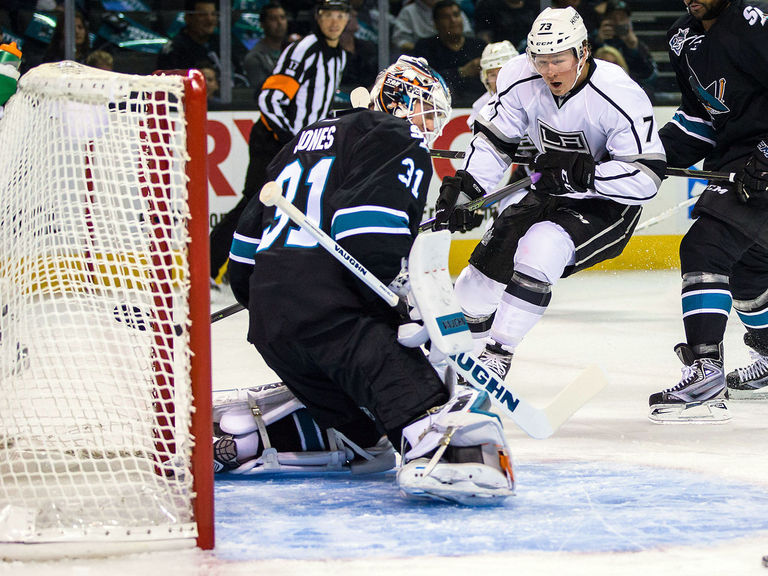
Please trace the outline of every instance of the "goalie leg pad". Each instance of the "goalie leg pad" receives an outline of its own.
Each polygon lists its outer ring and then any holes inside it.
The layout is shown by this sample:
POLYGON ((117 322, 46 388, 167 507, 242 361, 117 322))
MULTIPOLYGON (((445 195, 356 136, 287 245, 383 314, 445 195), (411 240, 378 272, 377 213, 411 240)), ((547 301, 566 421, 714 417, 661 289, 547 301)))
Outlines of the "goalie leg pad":
POLYGON ((276 383, 244 389, 214 391, 214 472, 229 472, 237 474, 249 474, 299 472, 327 472, 350 471, 357 474, 375 473, 395 468, 395 450, 384 436, 374 446, 362 448, 343 434, 331 428, 323 433, 306 409, 283 383, 276 383))
POLYGON ((510 453, 500 420, 488 411, 489 399, 485 392, 462 388, 445 405, 432 409, 428 415, 403 429, 403 464, 397 473, 397 484, 402 494, 408 497, 426 498, 472 505, 496 504, 514 493, 514 478, 510 453))

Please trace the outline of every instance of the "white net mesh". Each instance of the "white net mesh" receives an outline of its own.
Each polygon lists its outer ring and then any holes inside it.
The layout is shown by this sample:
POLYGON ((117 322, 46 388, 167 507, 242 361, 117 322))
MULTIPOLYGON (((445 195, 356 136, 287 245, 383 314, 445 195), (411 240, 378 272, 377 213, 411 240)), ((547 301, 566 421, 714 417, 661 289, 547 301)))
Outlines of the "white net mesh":
POLYGON ((0 123, 0 139, 5 149, 0 161, 0 542, 33 542, 194 536, 189 424, 192 403, 189 374, 187 234, 186 138, 183 112, 184 80, 173 76, 132 76, 104 72, 68 62, 40 66, 25 74, 0 123))

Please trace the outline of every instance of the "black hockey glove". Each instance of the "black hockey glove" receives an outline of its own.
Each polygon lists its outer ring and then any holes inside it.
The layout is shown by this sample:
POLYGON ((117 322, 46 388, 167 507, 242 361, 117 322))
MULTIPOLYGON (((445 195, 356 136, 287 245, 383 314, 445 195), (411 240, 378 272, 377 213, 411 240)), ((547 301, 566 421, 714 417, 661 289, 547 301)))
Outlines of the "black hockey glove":
POLYGON ((462 204, 482 196, 486 193, 482 188, 469 173, 463 170, 458 170, 455 176, 451 177, 445 177, 442 182, 438 199, 435 206, 435 217, 434 230, 441 230, 449 227, 449 220, 457 204, 462 204))
POLYGON ((759 154, 753 154, 747 161, 743 169, 739 174, 736 180, 736 190, 739 200, 743 203, 760 201, 761 202, 768 200, 768 159, 759 154))
POLYGON ((540 179, 530 188, 536 192, 554 195, 559 195, 576 192, 585 192, 594 185, 595 171, 595 160, 589 153, 550 151, 539 154, 535 159, 533 165, 534 171, 541 174, 540 179))
POLYGON ((450 232, 467 232, 481 225, 483 221, 483 214, 476 211, 471 211, 457 206, 448 218, 447 227, 450 232))

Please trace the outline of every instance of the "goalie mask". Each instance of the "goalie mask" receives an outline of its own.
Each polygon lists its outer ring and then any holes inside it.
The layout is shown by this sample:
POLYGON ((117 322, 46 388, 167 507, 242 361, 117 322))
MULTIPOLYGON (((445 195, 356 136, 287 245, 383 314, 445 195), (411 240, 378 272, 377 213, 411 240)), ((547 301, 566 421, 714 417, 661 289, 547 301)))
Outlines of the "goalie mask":
POLYGON ((430 146, 441 132, 451 113, 450 94, 441 76, 429 67, 425 59, 407 56, 401 56, 395 63, 379 74, 371 92, 371 99, 375 109, 407 120, 419 128, 430 146))
POLYGON ((490 90, 488 79, 488 72, 492 70, 500 68, 510 59, 518 55, 518 51, 514 47, 507 39, 503 41, 489 44, 484 49, 481 56, 480 64, 481 68, 480 75, 480 79, 487 90, 490 90))

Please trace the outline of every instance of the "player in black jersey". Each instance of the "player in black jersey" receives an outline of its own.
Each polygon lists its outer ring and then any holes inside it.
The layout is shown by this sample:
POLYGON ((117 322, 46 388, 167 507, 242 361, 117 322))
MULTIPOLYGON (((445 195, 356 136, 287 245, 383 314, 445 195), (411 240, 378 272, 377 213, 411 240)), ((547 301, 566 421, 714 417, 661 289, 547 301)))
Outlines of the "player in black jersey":
POLYGON ((650 396, 652 420, 723 420, 729 418, 726 402, 726 379, 731 397, 767 397, 768 365, 768 115, 768 5, 763 2, 736 0, 684 0, 688 14, 677 20, 668 32, 669 53, 682 95, 682 104, 673 118, 660 132, 670 166, 687 167, 703 159, 703 169, 738 173, 737 182, 709 182, 692 214, 697 218, 683 238, 680 248, 683 314, 686 342, 675 347, 685 366, 682 380, 674 387, 650 396), (745 341, 755 352, 755 364, 724 375, 722 341, 732 305, 746 327, 745 341), (688 416, 692 406, 701 417, 688 416), (711 409, 705 412, 698 408, 702 402, 711 409))
MULTIPOLYGON (((401 317, 302 230, 273 207, 264 207, 257 198, 250 202, 239 222, 230 253, 230 281, 236 299, 250 310, 249 339, 310 415, 321 431, 331 429, 358 447, 374 446, 385 434, 395 448, 402 449, 406 465, 421 466, 420 459, 432 460, 430 471, 419 476, 437 475, 440 497, 459 500, 467 495, 467 485, 485 498, 510 495, 512 486, 504 439, 498 419, 477 413, 484 393, 465 391, 452 396, 421 349, 404 347, 397 339, 401 317), (483 438, 482 445, 499 447, 489 455, 463 453, 462 416, 473 421, 472 439, 483 438), (451 413, 450 451, 436 451, 441 434, 427 432, 443 429, 441 422, 451 413), (447 471, 448 479, 440 476, 447 465, 446 457, 472 463, 471 472, 447 471), (444 495, 452 484, 459 494, 444 495)), ((373 274, 387 284, 396 278, 417 234, 432 173, 429 145, 450 115, 450 97, 444 85, 423 59, 402 57, 378 77, 371 94, 374 109, 358 110, 309 125, 282 149, 268 168, 268 179, 280 184, 286 197, 373 274)), ((248 454, 237 443, 236 463, 262 456, 251 442, 248 454)), ((414 493, 400 480, 401 491, 414 493)), ((253 423, 249 438, 258 433, 253 423)))

